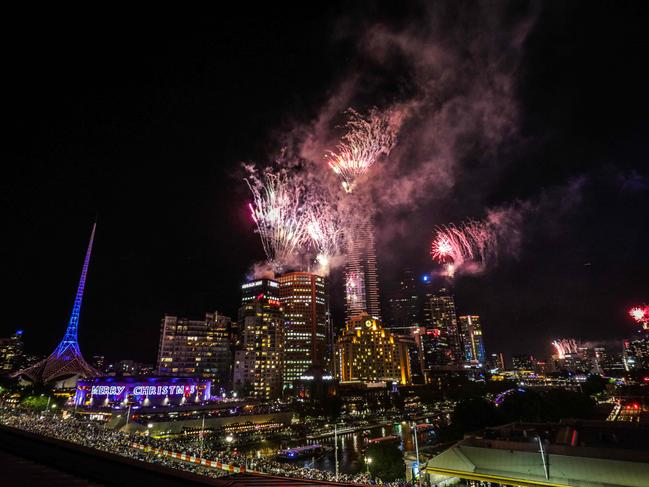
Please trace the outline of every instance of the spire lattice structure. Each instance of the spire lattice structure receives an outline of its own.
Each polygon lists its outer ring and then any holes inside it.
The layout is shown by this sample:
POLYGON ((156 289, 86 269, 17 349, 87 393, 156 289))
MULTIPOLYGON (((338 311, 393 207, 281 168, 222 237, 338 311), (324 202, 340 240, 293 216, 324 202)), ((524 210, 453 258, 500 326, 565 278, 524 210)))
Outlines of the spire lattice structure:
POLYGON ((70 319, 63 339, 49 357, 28 368, 15 372, 14 377, 23 377, 33 382, 44 383, 65 379, 76 375, 85 378, 98 376, 102 374, 87 363, 81 353, 78 342, 78 330, 79 318, 95 233, 96 222, 93 226, 89 244, 86 253, 79 283, 70 319))

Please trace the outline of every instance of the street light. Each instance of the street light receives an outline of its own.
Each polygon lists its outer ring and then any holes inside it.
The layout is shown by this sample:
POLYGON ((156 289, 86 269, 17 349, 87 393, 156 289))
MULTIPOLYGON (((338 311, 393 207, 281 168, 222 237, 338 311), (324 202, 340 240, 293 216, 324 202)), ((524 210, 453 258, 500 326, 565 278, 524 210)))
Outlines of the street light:
POLYGON ((366 458, 367 472, 368 476, 370 472, 369 470, 369 467, 372 462, 372 458, 368 457, 366 458))
POLYGON ((200 434, 200 453, 199 457, 202 458, 203 454, 204 440, 205 417, 204 413, 202 417, 202 422, 200 434))
POLYGON ((546 480, 549 480, 549 469, 546 461, 545 452, 543 448, 543 442, 540 435, 538 435, 537 438, 540 449, 539 453, 540 453, 542 461, 545 476, 546 480))
POLYGON ((412 421, 412 425, 414 432, 414 439, 416 454, 417 475, 418 479, 418 486, 421 487, 421 482, 420 461, 418 445, 417 429, 417 425, 416 421, 412 421))

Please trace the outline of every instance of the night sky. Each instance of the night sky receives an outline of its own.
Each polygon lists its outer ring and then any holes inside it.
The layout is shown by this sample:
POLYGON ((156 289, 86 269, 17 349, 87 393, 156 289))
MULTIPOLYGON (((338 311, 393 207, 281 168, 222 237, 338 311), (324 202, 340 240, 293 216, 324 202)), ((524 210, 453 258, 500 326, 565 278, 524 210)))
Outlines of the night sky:
MULTIPOLYGON (((24 328, 28 352, 48 354, 61 338, 68 320, 90 231, 96 217, 98 227, 80 324, 81 349, 88 359, 93 354, 155 362, 160 320, 165 312, 198 318, 214 309, 236 317, 240 286, 252 264, 264 258, 246 208, 250 197, 242 180, 241 161, 270 161, 287 137, 312 124, 342 91, 351 92, 344 104, 361 109, 415 99, 422 85, 435 94, 400 135, 391 166, 417 171, 422 160, 433 170, 443 166, 453 177, 419 179, 420 187, 398 186, 401 197, 412 197, 412 204, 378 203, 378 257, 382 288, 390 290, 404 267, 422 274, 439 270, 427 254, 434 226, 485 216, 491 208, 523 208, 516 248, 504 249, 482 274, 457 276, 454 285, 458 312, 482 315, 487 351, 548 353, 550 339, 615 340, 633 334, 635 327, 625 314, 632 304, 649 301, 649 118, 647 62, 649 55, 649 9, 644 2, 445 2, 417 3, 323 2, 318 6, 247 6, 238 12, 210 17, 202 14, 128 15, 117 12, 82 19, 64 13, 10 18, 2 30, 3 133, 0 208, 4 231, 0 244, 0 274, 4 291, 0 337, 24 328), (505 79, 506 102, 466 93, 505 79), (438 118, 450 98, 467 100, 466 116, 438 118), (491 118, 466 121, 479 115, 482 102, 490 105, 491 118), (458 132, 448 125, 458 121, 475 128, 458 132), (451 152, 442 150, 449 133, 454 133, 451 152)), ((376 191, 393 200, 389 168, 379 168, 375 178, 376 191)), ((340 286, 334 288, 335 317, 340 325, 340 286)))

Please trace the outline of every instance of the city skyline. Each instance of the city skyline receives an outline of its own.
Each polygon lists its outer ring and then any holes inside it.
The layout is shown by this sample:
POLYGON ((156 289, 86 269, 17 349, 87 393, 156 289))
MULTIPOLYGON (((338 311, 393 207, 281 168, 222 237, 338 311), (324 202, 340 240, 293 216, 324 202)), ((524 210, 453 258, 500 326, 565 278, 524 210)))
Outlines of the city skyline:
MULTIPOLYGON (((223 33, 223 51, 200 43, 216 34, 217 20, 209 20, 189 38, 179 34, 164 41, 159 57, 147 63, 147 47, 129 51, 134 40, 143 40, 135 25, 125 29, 125 37, 115 44, 102 38, 105 29, 87 37, 88 66, 77 66, 69 47, 77 38, 53 36, 52 45, 26 44, 25 48, 38 62, 26 67, 18 58, 9 59, 11 91, 18 94, 8 108, 8 117, 16 121, 8 158, 15 161, 3 183, 2 206, 10 238, 3 241, 5 299, 13 304, 0 328, 3 337, 23 328, 28 352, 47 354, 62 335, 76 285, 77 243, 83 240, 90 222, 98 215, 98 237, 82 316, 81 347, 87 357, 97 354, 155 362, 160 319, 165 313, 196 318, 215 308, 234 319, 239 300, 239 283, 264 256, 246 207, 250 199, 238 168, 241 161, 265 161, 275 147, 272 136, 291 120, 304 127, 320 116, 323 100, 355 71, 367 84, 367 93, 354 93, 345 104, 361 108, 392 101, 394 92, 412 90, 408 57, 382 64, 381 59, 347 69, 340 59, 363 59, 362 40, 347 31, 339 18, 353 23, 363 15, 368 26, 380 25, 406 35, 401 22, 412 19, 419 7, 396 8, 388 14, 337 5, 325 10, 321 18, 295 23, 272 16, 279 23, 269 27, 265 18, 254 18, 245 28, 258 34, 251 60, 241 61, 243 48, 227 42, 227 28, 223 33), (276 83, 232 87, 219 84, 222 66, 276 83), (32 96, 33 79, 39 79, 41 67, 59 68, 54 59, 60 59, 62 75, 32 96), (291 67, 301 75, 286 82, 280 60, 287 51, 295 55, 291 67), (117 72, 129 66, 135 90, 117 74, 105 74, 105 65, 117 72), (296 36, 312 47, 308 54, 293 45, 296 36), (87 73, 93 89, 72 82, 87 73), (330 26, 338 26, 345 34, 337 40, 330 33, 330 26), (29 113, 42 108, 43 117, 35 122, 29 113), (199 42, 193 59, 184 55, 199 42), (108 338, 96 331, 110 329, 108 338), (194 94, 177 87, 188 85, 194 94)), ((387 312, 385 297, 398 286, 400 272, 409 267, 421 276, 439 273, 441 266, 430 260, 429 249, 435 227, 484 217, 519 200, 525 213, 521 244, 513 254, 503 253, 479 275, 457 274, 453 283, 459 314, 479 314, 484 325, 487 352, 549 354, 551 339, 568 336, 585 340, 621 340, 637 330, 626 314, 631 305, 646 302, 647 236, 640 224, 649 208, 643 137, 647 127, 637 108, 645 99, 645 79, 614 54, 623 49, 634 55, 639 26, 627 19, 634 7, 618 12, 600 5, 586 11, 579 2, 570 7, 543 6, 539 11, 506 11, 506 23, 527 26, 524 43, 515 45, 518 75, 508 78, 516 87, 505 104, 519 115, 510 125, 516 135, 488 149, 497 151, 502 162, 474 153, 452 156, 453 188, 437 185, 407 211, 390 209, 383 198, 397 199, 394 191, 373 195, 381 206, 375 224, 382 311, 387 312), (571 39, 560 58, 542 43, 543 39, 571 39), (604 20, 614 27, 603 39, 599 35, 604 20), (583 21, 583 31, 572 33, 578 21, 583 21), (522 341, 512 338, 524 328, 522 341), (615 94, 602 101, 600 93, 615 94)), ((331 274, 333 317, 339 328, 344 320, 340 270, 331 274)), ((394 148, 419 145, 422 140, 406 135, 394 148)), ((454 28, 446 27, 438 42, 444 48, 454 28)), ((432 160, 443 161, 438 149, 430 147, 432 160)))
POLYGON ((5 306, 0 328, 0 458, 9 466, 2 485, 333 485, 394 487, 508 485, 641 487, 649 476, 649 120, 648 3, 629 0, 407 0, 332 1, 231 6, 216 13, 105 8, 99 16, 80 11, 10 13, 3 29, 3 171, 0 180, 0 278, 5 306))

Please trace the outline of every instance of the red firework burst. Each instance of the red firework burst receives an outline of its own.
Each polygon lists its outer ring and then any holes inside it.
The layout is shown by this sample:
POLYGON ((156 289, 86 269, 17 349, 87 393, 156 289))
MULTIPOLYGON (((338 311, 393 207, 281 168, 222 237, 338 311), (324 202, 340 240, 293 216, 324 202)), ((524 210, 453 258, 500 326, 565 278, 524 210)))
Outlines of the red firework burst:
POLYGON ((642 325, 646 330, 649 326, 649 305, 643 304, 645 305, 635 306, 629 310, 629 314, 633 320, 642 325))
POLYGON ((432 243, 431 252, 432 258, 437 261, 441 263, 447 262, 451 258, 453 254, 454 249, 451 240, 443 235, 439 235, 432 243))

